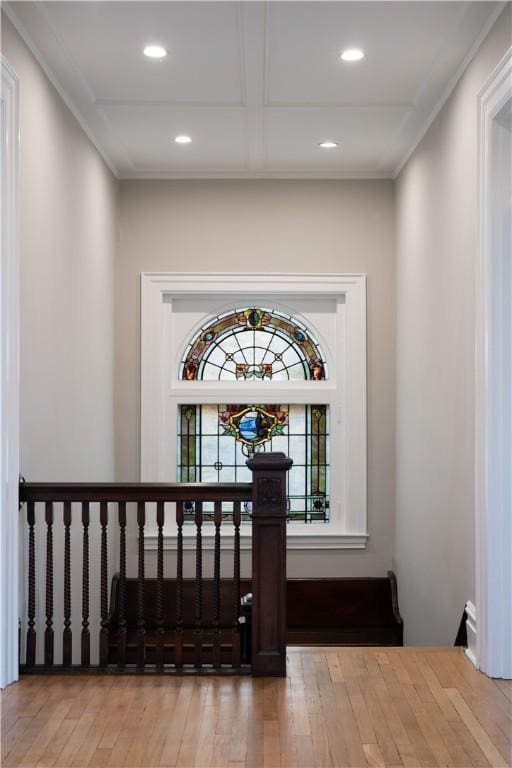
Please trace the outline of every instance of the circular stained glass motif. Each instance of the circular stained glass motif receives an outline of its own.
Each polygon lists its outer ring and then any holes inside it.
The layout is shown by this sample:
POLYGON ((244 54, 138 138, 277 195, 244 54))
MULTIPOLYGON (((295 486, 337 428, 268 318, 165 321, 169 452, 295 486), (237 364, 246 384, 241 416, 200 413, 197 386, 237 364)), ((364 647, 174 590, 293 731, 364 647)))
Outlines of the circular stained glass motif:
POLYGON ((217 316, 199 330, 186 349, 181 365, 180 379, 189 380, 323 380, 328 377, 325 356, 318 342, 309 329, 297 319, 276 310, 256 307, 237 308, 217 316))
POLYGON ((265 438, 267 434, 267 430, 262 425, 261 413, 255 411, 251 411, 243 416, 239 424, 239 430, 240 436, 244 441, 253 443, 262 438, 265 438))

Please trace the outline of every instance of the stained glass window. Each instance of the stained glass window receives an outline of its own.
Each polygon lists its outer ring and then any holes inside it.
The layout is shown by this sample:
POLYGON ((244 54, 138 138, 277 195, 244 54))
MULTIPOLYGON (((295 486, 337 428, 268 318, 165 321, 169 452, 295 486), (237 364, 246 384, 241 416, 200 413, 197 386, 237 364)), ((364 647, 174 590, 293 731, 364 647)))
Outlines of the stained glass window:
MULTIPOLYGON (((293 465, 288 475, 287 488, 289 519, 304 522, 329 522, 329 408, 325 405, 292 404, 184 404, 179 406, 178 460, 178 479, 182 482, 251 482, 251 474, 245 463, 248 457, 259 451, 282 451, 293 459, 293 465)), ((203 510, 206 517, 214 512, 205 506, 203 510)))
POLYGON ((189 381, 194 380, 322 380, 328 378, 325 357, 318 342, 309 329, 299 320, 277 310, 254 307, 242 307, 218 315, 197 332, 185 351, 180 368, 180 379, 189 381))
MULTIPOLYGON (((281 451, 292 458, 293 464, 287 479, 287 491, 289 520, 309 523, 329 521, 329 405, 308 404, 306 393, 302 404, 265 404, 266 381, 304 381, 306 388, 327 378, 327 363, 321 347, 311 330, 297 318, 274 309, 255 306, 233 309, 213 317, 196 332, 184 352, 180 365, 179 378, 185 381, 219 381, 219 386, 228 381, 251 381, 254 388, 261 382, 263 403, 202 404, 200 396, 195 404, 180 404, 178 416, 178 446, 177 477, 180 482, 251 482, 252 476, 246 465, 247 458, 260 451, 281 451)), ((192 521, 193 505, 189 504, 185 511, 185 517, 192 521)), ((202 508, 206 519, 214 512, 206 505, 202 508)), ((223 505, 224 513, 229 514, 229 505, 223 505)), ((248 520, 249 510, 247 506, 244 517, 248 520)))

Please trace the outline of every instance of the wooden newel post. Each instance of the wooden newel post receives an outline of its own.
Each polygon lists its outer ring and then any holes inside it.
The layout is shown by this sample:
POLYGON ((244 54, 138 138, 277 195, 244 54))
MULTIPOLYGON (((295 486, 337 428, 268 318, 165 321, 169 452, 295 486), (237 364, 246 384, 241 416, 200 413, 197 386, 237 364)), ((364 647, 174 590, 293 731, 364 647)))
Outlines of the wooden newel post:
POLYGON ((252 519, 252 676, 286 676, 286 527, 287 519, 286 474, 293 462, 282 453, 264 453, 255 455, 246 462, 253 474, 252 519))

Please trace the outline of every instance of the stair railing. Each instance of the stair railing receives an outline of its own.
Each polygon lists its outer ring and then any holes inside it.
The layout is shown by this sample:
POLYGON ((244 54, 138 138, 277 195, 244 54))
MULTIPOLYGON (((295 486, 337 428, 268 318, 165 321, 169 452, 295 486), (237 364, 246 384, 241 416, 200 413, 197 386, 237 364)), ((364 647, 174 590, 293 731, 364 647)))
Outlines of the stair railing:
POLYGON ((21 668, 23 672, 207 672, 251 672, 256 676, 284 676, 286 672, 286 474, 292 462, 282 453, 255 454, 247 463, 253 474, 253 483, 20 483, 19 496, 27 528, 24 557, 26 564, 26 615, 22 617, 21 668), (241 525, 252 526, 252 658, 241 659, 241 525), (127 575, 130 544, 136 555, 136 663, 127 662, 127 575), (223 641, 219 622, 221 607, 221 572, 229 561, 232 584, 232 623, 230 644, 223 641), (188 640, 184 621, 185 549, 194 549, 194 627, 188 640), (203 594, 205 581, 203 563, 205 530, 213 535, 213 616, 205 616, 203 594), (171 574, 165 549, 165 526, 171 516, 175 526, 175 556, 171 574), (156 529, 156 564, 147 562, 146 533, 152 515, 156 529), (109 603, 109 575, 118 570, 116 625, 112 624, 109 603), (175 581, 174 614, 170 620, 165 603, 165 579, 172 575, 175 581), (146 609, 147 579, 156 577, 155 614, 150 618, 146 609), (57 597, 60 607, 58 619, 54 608, 57 597), (136 530, 136 536, 128 537, 129 530, 136 530), (154 658, 148 662, 149 647, 154 658), (250 515, 250 523, 243 522, 250 515))

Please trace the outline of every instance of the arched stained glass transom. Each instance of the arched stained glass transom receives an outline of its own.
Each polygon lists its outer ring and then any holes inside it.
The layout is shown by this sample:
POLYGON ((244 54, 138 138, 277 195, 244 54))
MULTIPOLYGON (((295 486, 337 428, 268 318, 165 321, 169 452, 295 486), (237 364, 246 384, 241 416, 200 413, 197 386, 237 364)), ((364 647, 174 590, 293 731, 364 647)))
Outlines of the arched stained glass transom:
POLYGON ((187 347, 180 366, 180 379, 189 381, 198 380, 322 380, 328 378, 325 356, 317 340, 308 328, 296 318, 274 309, 254 307, 242 307, 218 315, 200 328, 187 347))

